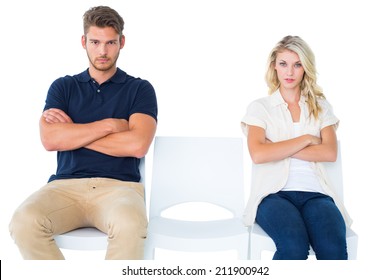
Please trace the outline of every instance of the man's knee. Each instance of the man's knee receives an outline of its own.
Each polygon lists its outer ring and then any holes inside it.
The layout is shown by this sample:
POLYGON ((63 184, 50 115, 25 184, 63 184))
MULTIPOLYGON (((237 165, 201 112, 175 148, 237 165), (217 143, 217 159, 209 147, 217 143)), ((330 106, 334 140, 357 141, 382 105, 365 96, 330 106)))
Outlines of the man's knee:
POLYGON ((17 209, 14 214, 10 222, 9 227, 10 233, 13 239, 20 242, 24 240, 29 236, 31 237, 41 232, 45 234, 50 234, 48 228, 50 228, 48 219, 37 209, 35 207, 31 207, 27 205, 23 205, 17 209))
POLYGON ((118 236, 118 235, 127 236, 135 236, 144 237, 146 236, 148 221, 147 223, 147 219, 144 209, 134 209, 131 211, 127 211, 123 212, 115 218, 112 222, 110 227, 110 231, 109 235, 113 235, 118 236))

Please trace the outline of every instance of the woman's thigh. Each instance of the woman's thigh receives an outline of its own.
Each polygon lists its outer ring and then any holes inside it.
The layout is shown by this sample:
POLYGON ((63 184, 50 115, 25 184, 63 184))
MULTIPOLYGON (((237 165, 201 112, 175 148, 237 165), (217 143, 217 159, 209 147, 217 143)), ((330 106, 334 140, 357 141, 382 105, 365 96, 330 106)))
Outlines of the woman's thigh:
POLYGON ((275 254, 274 259, 306 259, 309 251, 309 240, 304 221, 299 211, 293 203, 284 195, 280 193, 272 194, 263 199, 258 208, 256 219, 256 221, 273 240, 277 248, 277 253, 275 254))
POLYGON ((316 253, 317 259, 347 259, 346 238, 346 228, 344 220, 339 210, 332 199, 330 197, 323 195, 318 196, 318 197, 308 200, 302 208, 302 213, 313 249, 316 253))

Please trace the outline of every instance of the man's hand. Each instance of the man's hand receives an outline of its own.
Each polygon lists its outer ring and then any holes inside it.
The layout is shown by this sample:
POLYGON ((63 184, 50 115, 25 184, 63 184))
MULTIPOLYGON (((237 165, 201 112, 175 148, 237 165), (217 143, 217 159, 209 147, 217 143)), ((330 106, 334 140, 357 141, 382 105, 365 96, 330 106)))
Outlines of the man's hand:
POLYGON ((54 108, 50 108, 52 109, 45 110, 42 115, 46 121, 46 122, 51 123, 73 123, 72 119, 64 112, 62 110, 54 108))
POLYGON ((109 118, 102 120, 102 121, 107 123, 111 128, 111 133, 114 133, 128 131, 129 129, 129 122, 125 119, 121 119, 109 118))
MULTIPOLYGON (((73 120, 63 111, 59 109, 55 108, 50 108, 52 109, 45 110, 42 115, 46 122, 50 124, 57 123, 73 123, 73 120)), ((129 130, 129 125, 128 120, 124 119, 122 119, 108 118, 100 121, 105 122, 111 133, 121 132, 129 130)))

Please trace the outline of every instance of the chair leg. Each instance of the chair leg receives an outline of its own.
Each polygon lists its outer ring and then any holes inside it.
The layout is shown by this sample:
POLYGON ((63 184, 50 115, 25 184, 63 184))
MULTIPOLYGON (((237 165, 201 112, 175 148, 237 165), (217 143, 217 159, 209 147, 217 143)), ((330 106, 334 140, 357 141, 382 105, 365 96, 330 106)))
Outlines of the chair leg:
POLYGON ((238 259, 241 260, 248 260, 249 258, 248 254, 248 250, 246 250, 238 249, 238 259))
POLYGON ((250 249, 250 254, 249 259, 252 260, 261 260, 261 256, 262 252, 261 250, 256 250, 250 249))
POLYGON ((147 240, 144 248, 144 260, 154 260, 155 258, 155 248, 149 244, 148 244, 147 240))

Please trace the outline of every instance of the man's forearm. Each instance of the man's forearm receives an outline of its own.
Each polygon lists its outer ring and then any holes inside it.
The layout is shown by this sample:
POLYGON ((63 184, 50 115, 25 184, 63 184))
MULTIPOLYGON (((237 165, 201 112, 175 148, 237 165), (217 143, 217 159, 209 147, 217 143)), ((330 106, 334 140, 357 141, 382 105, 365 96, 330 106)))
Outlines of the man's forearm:
POLYGON ((127 132, 122 132, 110 134, 97 140, 92 142, 84 147, 107 155, 118 157, 135 157, 139 154, 138 150, 139 144, 138 146, 137 141, 128 130, 127 132))
POLYGON ((145 156, 153 140, 156 130, 157 123, 152 117, 142 114, 133 114, 129 120, 129 128, 128 130, 110 134, 95 141, 85 146, 86 148, 109 155, 119 157, 134 157, 141 158, 145 156))
POLYGON ((46 150, 53 151, 59 151, 74 150, 85 146, 95 141, 112 133, 112 127, 106 122, 102 121, 98 121, 86 124, 64 123, 49 123, 43 118, 41 118, 40 125, 41 139, 42 143, 46 150))

